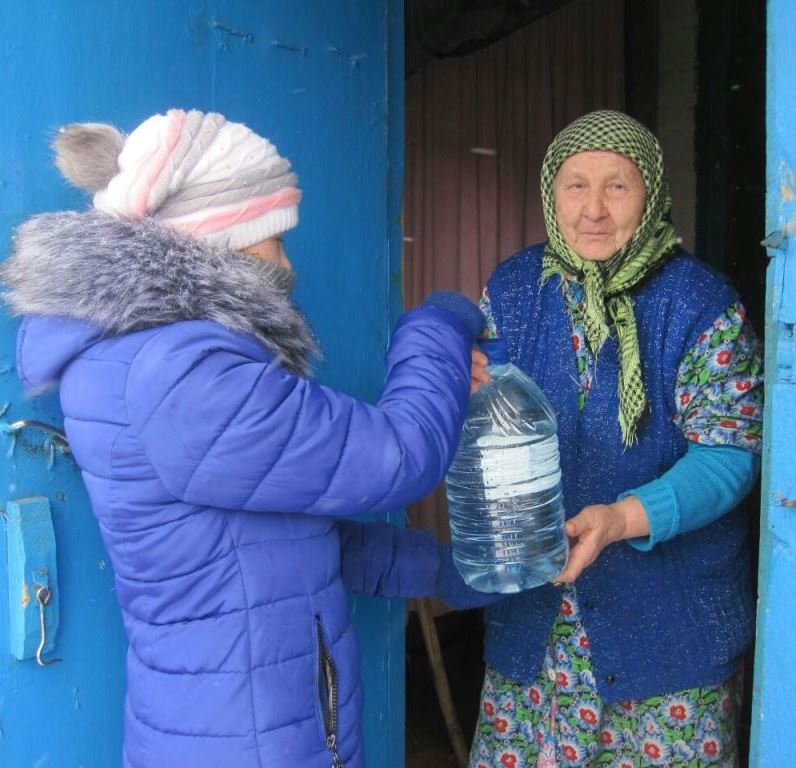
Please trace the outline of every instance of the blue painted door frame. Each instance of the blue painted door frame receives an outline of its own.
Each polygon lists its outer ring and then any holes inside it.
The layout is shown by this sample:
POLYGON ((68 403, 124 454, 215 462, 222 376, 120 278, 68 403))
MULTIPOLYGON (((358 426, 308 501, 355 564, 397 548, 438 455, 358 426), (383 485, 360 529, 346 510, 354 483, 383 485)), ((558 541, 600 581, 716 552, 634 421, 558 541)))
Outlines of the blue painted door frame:
MULTIPOLYGON (((50 0, 2 4, 0 31, 0 257, 5 257, 12 228, 37 211, 85 207, 86 201, 65 185, 51 165, 47 143, 55 127, 72 121, 109 121, 128 131, 148 115, 174 107, 217 110, 271 138, 296 167, 304 194, 299 227, 285 241, 298 276, 296 299, 309 318, 326 354, 318 379, 363 398, 375 400, 383 383, 383 357, 390 329, 401 307, 400 230, 403 135, 403 0, 158 0, 50 0)), ((0 531, 0 766, 11 768, 113 768, 120 765, 125 640, 113 592, 113 575, 75 465, 65 455, 50 452, 44 433, 28 429, 15 438, 0 431, 0 505, 22 497, 39 496, 49 500, 56 540, 60 625, 53 654, 64 661, 46 668, 10 656, 5 521, 0 531)), ((362 671, 366 688, 365 747, 368 766, 403 767, 404 717, 404 614, 402 602, 363 599, 351 601, 362 649, 362 671)), ((56 397, 29 400, 21 393, 14 370, 15 320, 0 316, 0 428, 26 417, 57 425, 61 419, 56 397)))
POLYGON ((796 436, 796 341, 793 336, 796 325, 796 130, 796 48, 792 34, 796 28, 796 5, 790 0, 769 0, 768 9, 767 140, 767 247, 770 260, 767 272, 766 353, 766 399, 761 518, 759 592, 750 761, 751 768, 783 768, 791 763, 796 752, 796 731, 792 724, 793 697, 796 690, 796 665, 793 660, 793 638, 796 628, 796 452, 793 441, 796 436))

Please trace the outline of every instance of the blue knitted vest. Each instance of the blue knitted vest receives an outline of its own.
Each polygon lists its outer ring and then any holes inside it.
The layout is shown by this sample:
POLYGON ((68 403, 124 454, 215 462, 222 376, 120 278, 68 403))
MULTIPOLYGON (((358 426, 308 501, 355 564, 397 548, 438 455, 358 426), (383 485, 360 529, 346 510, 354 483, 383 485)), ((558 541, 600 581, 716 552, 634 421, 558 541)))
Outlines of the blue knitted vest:
MULTIPOLYGON (((671 466, 686 451, 686 441, 674 421, 677 368, 698 337, 738 295, 724 277, 682 251, 633 291, 644 382, 650 406, 634 447, 623 447, 618 419, 617 382, 619 363, 616 341, 609 337, 600 352, 592 388, 582 411, 578 411, 578 377, 569 321, 557 276, 540 286, 542 245, 520 252, 497 268, 488 284, 497 327, 508 346, 511 360, 534 379, 551 401, 558 419, 563 489, 567 518, 589 504, 614 502, 622 491, 650 482, 671 466)), ((606 548, 577 581, 579 600, 592 651, 600 694, 606 702, 639 698, 719 683, 732 675, 753 634, 754 611, 746 521, 738 509, 703 528, 658 545, 652 552, 643 553, 620 541, 606 548)), ((552 624, 561 605, 561 589, 548 585, 510 597, 486 609, 486 663, 512 679, 529 684, 539 673, 552 624)))

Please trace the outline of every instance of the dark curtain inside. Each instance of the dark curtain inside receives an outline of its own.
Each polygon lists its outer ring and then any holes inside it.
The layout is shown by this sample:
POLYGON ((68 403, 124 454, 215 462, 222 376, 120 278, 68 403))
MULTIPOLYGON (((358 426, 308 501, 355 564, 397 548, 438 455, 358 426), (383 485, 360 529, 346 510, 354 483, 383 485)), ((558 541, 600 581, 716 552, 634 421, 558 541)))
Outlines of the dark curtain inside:
MULTIPOLYGON (((433 290, 453 288, 476 300, 495 265, 521 248, 545 238, 538 182, 542 160, 549 142, 562 127, 580 114, 599 108, 623 109, 625 91, 624 0, 575 0, 504 39, 470 55, 431 62, 406 81, 406 156, 404 218, 405 305, 414 306, 433 290)), ((443 487, 409 510, 411 524, 433 530, 442 538, 449 537, 443 487)))

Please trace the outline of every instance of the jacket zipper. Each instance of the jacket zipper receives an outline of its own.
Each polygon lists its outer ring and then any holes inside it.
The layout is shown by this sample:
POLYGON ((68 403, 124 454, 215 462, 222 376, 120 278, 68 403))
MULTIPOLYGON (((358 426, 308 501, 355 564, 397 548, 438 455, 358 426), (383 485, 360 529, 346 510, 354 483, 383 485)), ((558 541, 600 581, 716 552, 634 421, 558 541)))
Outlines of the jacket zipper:
POLYGON ((326 739, 326 746, 332 756, 332 768, 344 768, 344 763, 340 760, 337 750, 338 689, 338 678, 335 664, 325 645, 320 617, 316 615, 316 625, 318 641, 319 674, 318 675, 319 695, 326 739))

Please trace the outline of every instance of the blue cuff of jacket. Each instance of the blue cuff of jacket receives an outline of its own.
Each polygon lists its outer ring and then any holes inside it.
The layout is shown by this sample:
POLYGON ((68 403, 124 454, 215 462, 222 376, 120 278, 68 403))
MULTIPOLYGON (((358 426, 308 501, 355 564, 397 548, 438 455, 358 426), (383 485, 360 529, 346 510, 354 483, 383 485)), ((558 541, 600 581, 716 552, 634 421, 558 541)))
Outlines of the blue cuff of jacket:
POLYGON ((446 311, 456 316, 466 327, 470 332, 473 340, 480 336, 485 326, 485 318, 476 305, 464 296, 454 291, 438 291, 429 295, 423 302, 423 306, 433 306, 446 311))
POLYGON ((733 509, 751 489, 759 471, 760 457, 745 449, 727 445, 709 446, 691 442, 685 455, 660 477, 640 487, 626 491, 618 496, 620 500, 632 495, 638 498, 646 511, 650 528, 649 536, 627 541, 630 545, 641 551, 649 551, 658 543, 709 524, 733 509))
POLYGON ((435 595, 439 564, 436 541, 430 532, 405 528, 399 528, 382 521, 364 523, 351 520, 341 520, 337 523, 341 547, 341 577, 347 590, 364 594, 385 597, 430 597, 435 595))
POLYGON ((480 592, 469 587, 459 573, 453 561, 451 545, 437 544, 439 556, 439 567, 436 585, 436 596, 443 600, 450 607, 462 610, 490 605, 507 596, 502 594, 480 592))
POLYGON ((466 584, 453 563, 451 546, 440 543, 430 531, 396 527, 381 521, 363 523, 351 520, 339 520, 337 525, 340 538, 341 576, 345 588, 349 591, 376 596, 408 598, 438 597, 454 608, 462 609, 485 606, 502 599, 504 595, 484 593, 472 589, 466 584))

